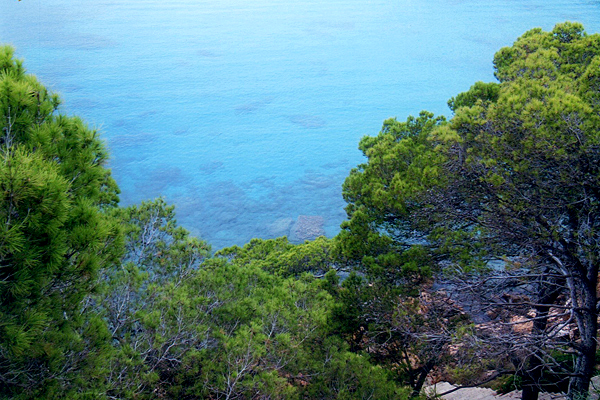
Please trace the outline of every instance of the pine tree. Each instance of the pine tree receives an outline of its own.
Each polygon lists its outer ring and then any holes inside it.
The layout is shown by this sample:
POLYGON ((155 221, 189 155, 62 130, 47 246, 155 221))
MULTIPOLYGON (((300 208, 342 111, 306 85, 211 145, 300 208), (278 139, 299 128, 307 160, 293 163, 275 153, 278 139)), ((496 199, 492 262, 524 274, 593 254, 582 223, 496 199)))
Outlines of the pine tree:
POLYGON ((21 61, 14 58, 14 50, 7 46, 0 48, 0 360, 0 397, 29 398, 77 398, 83 396, 97 397, 103 382, 81 378, 94 364, 90 361, 100 354, 105 334, 102 324, 95 318, 83 318, 86 296, 93 290, 98 269, 115 261, 120 254, 121 242, 118 226, 105 211, 118 203, 118 190, 106 167, 107 153, 96 131, 90 129, 78 118, 59 114, 60 98, 44 87, 33 75, 27 74, 21 61))

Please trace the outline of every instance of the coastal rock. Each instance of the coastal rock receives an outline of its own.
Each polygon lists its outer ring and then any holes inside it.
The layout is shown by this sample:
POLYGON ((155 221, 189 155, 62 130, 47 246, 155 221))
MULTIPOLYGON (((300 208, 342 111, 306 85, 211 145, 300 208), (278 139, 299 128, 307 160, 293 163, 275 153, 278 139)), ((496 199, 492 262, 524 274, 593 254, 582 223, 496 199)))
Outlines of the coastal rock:
POLYGON ((592 400, 598 400, 600 397, 600 376, 594 376, 591 380, 589 388, 589 395, 590 393, 589 399, 592 400))
POLYGON ((289 236, 290 232, 290 229, 294 223, 294 218, 288 217, 286 218, 280 218, 271 223, 267 227, 267 229, 269 236, 276 237, 285 236, 289 236))
MULTIPOLYGON (((430 398, 440 398, 446 400, 461 400, 465 399, 476 400, 494 400, 498 399, 513 400, 521 399, 522 391, 514 391, 504 394, 498 394, 492 389, 480 387, 470 387, 462 388, 451 393, 440 396, 438 396, 458 387, 447 382, 438 382, 438 383, 423 388, 423 392, 430 398)), ((565 398, 564 394, 554 393, 540 393, 538 399, 543 400, 561 399, 565 398)))
POLYGON ((301 243, 307 240, 312 240, 320 236, 326 235, 323 227, 324 223, 324 218, 321 216, 312 216, 300 215, 291 229, 289 237, 290 242, 297 243, 301 243))

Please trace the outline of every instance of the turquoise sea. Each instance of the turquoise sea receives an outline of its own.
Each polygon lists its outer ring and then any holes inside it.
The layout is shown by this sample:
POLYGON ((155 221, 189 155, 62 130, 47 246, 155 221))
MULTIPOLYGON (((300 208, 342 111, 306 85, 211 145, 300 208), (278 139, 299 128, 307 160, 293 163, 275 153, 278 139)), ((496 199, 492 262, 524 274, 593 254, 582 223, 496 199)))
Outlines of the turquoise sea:
POLYGON ((478 80, 493 81, 492 54, 534 26, 549 30, 559 21, 581 21, 589 33, 600 32, 600 0, 254 0, 140 0, 118 1, 94 0, 0 0, 0 42, 13 44, 28 68, 45 84, 63 95, 65 112, 78 115, 100 129, 111 150, 110 166, 122 190, 122 203, 126 205, 160 196, 177 205, 179 223, 217 247, 245 243, 252 237, 273 237, 291 233, 299 216, 317 217, 328 237, 336 234, 345 215, 340 186, 351 168, 364 160, 356 147, 361 136, 376 134, 387 117, 403 119, 424 109, 449 116, 446 101, 478 80))

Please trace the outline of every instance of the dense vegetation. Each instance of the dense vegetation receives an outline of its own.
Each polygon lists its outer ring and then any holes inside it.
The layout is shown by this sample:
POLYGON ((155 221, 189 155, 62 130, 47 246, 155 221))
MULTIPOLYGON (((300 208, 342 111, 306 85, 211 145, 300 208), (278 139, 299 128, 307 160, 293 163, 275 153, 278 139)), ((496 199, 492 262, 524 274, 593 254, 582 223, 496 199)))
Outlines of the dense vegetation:
POLYGON ((489 382, 502 390, 523 389, 523 399, 537 399, 539 391, 565 391, 570 399, 584 398, 596 369, 600 240, 600 35, 587 35, 580 24, 564 23, 549 32, 533 29, 494 56, 497 83, 478 83, 450 100, 451 120, 424 112, 403 122, 387 119, 378 136, 362 138, 359 146, 367 161, 351 171, 343 187, 348 218, 338 236, 292 245, 286 238, 258 239, 211 254, 210 246, 177 225, 174 208, 160 199, 125 208, 118 207, 118 189, 104 165, 108 154, 97 134, 77 118, 60 114, 60 99, 28 74, 9 46, 0 48, 0 188, 0 399, 416 399, 428 377, 469 385, 489 382))

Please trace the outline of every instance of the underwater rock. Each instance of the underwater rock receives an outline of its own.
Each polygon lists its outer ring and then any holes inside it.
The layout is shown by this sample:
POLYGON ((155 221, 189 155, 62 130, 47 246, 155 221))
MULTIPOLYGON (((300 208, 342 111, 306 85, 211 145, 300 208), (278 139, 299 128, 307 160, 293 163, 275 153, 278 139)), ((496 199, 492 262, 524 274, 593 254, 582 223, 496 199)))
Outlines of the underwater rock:
POLYGON ((288 236, 290 233, 290 229, 294 222, 293 218, 288 217, 286 218, 280 218, 271 223, 267 227, 267 229, 269 236, 275 237, 288 236))
POLYGON ((300 215, 291 229, 289 238, 290 242, 297 243, 301 243, 307 240, 312 240, 320 236, 325 235, 324 227, 324 218, 321 216, 312 216, 300 215))
POLYGON ((293 115, 288 118, 294 124, 300 126, 307 129, 317 129, 325 127, 327 125, 325 120, 320 117, 312 115, 293 115))

